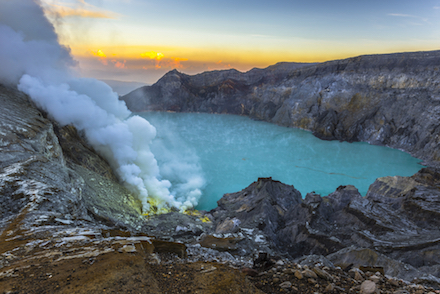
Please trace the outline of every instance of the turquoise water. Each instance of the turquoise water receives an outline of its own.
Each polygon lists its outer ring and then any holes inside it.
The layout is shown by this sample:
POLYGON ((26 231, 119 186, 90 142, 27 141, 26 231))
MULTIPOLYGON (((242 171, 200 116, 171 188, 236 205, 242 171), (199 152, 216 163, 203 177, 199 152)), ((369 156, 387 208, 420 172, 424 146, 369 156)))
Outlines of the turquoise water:
POLYGON ((310 132, 284 127, 239 116, 196 113, 181 113, 149 112, 137 114, 147 119, 157 130, 157 135, 151 147, 159 164, 163 177, 175 184, 183 179, 175 173, 183 173, 188 181, 191 174, 202 176, 204 180, 201 197, 196 208, 208 210, 216 207, 216 203, 225 193, 238 192, 261 177, 269 177, 294 186, 304 197, 306 193, 314 191, 323 196, 333 192, 340 185, 355 185, 361 194, 365 195, 369 187, 378 177, 389 176, 409 176, 421 169, 420 160, 400 151, 380 146, 375 146, 364 143, 351 143, 335 141, 323 141, 313 136, 310 132))

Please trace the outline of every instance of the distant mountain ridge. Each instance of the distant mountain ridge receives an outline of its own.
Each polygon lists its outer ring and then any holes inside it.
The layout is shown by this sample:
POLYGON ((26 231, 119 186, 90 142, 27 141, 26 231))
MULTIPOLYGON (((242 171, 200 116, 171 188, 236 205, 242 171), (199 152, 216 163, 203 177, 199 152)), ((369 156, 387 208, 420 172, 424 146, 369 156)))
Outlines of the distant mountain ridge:
POLYGON ((438 147, 440 135, 439 121, 440 117, 440 51, 431 51, 374 55, 367 55, 315 64, 291 63, 280 63, 264 69, 254 69, 244 73, 235 70, 213 71, 191 76, 174 70, 167 73, 154 85, 140 88, 122 97, 131 111, 169 111, 192 112, 225 113, 244 115, 285 126, 296 127, 312 131, 317 137, 330 140, 352 141, 363 141, 388 146, 406 151, 432 165, 440 166, 440 151, 438 147))
MULTIPOLYGON (((246 72, 241 72, 235 69, 209 71, 194 75, 189 75, 179 72, 175 69, 167 73, 153 85, 141 87, 121 97, 127 104, 128 108, 134 111, 165 110, 172 110, 170 108, 179 108, 180 106, 170 104, 171 100, 165 104, 160 98, 174 94, 180 84, 179 80, 183 81, 183 87, 192 95, 203 98, 211 91, 216 91, 215 87, 221 87, 226 81, 240 83, 242 87, 260 83, 271 83, 275 82, 301 67, 314 65, 317 63, 297 63, 281 62, 263 69, 258 68, 254 68, 246 72), (174 80, 177 84, 173 83, 174 80)), ((221 105, 220 108, 210 112, 220 113, 225 112, 221 105)), ((188 105, 184 109, 178 111, 196 111, 188 105)))

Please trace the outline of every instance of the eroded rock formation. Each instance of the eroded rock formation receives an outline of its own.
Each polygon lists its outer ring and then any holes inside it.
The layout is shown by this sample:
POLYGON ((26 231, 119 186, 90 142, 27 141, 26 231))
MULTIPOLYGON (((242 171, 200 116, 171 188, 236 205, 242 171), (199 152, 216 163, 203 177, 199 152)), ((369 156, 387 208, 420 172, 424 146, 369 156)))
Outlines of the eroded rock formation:
POLYGON ((335 264, 345 267, 354 264, 358 266, 366 265, 384 267, 386 274, 409 280, 412 277, 431 280, 434 284, 440 282, 438 275, 440 250, 440 232, 438 223, 440 219, 440 191, 438 187, 440 176, 438 169, 426 168, 409 178, 397 177, 387 177, 378 179, 371 186, 366 196, 362 197, 354 186, 341 186, 334 192, 324 197, 309 192, 303 200, 295 188, 267 178, 261 178, 242 191, 226 195, 218 202, 219 206, 210 212, 222 234, 230 238, 234 235, 244 234, 244 241, 235 249, 242 254, 250 254, 256 249, 293 258, 299 258, 305 255, 323 255, 335 264), (224 223, 234 219, 236 226, 228 226, 226 230, 224 223))

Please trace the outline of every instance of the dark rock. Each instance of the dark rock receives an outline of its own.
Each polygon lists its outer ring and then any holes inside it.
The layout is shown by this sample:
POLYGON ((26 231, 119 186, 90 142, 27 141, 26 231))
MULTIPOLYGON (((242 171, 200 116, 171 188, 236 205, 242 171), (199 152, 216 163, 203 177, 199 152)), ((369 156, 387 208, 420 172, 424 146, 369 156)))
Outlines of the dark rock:
POLYGON ((261 270, 266 270, 272 267, 275 263, 270 257, 268 253, 264 252, 260 252, 259 251, 258 256, 253 262, 253 268, 261 270))
POLYGON ((235 233, 239 230, 240 220, 239 220, 235 218, 231 219, 228 216, 226 219, 218 224, 217 225, 215 231, 215 233, 219 234, 224 233, 235 233))
POLYGON ((368 272, 367 271, 375 273, 379 272, 382 276, 383 275, 385 274, 384 269, 382 266, 377 267, 367 266, 360 266, 359 269, 364 272, 368 272))
POLYGON ((328 196, 320 197, 310 192, 303 201, 297 191, 292 187, 270 179, 260 179, 242 191, 234 194, 226 194, 219 202, 219 207, 213 210, 214 222, 220 224, 229 218, 236 217, 240 222, 239 233, 251 230, 253 235, 237 243, 237 252, 243 251, 247 252, 262 249, 255 236, 262 235, 267 242, 263 245, 268 247, 272 253, 285 254, 291 258, 314 254, 327 256, 321 259, 315 258, 307 265, 315 266, 319 261, 330 268, 334 264, 356 266, 383 267, 385 274, 406 279, 417 276, 426 278, 436 284, 438 278, 426 276, 429 267, 438 266, 438 260, 432 256, 438 256, 440 233, 436 221, 435 212, 440 190, 433 188, 439 175, 436 169, 427 168, 409 178, 389 177, 378 179, 371 187, 366 197, 361 197, 356 188, 352 186, 342 186, 328 196), (423 266, 429 266, 422 271, 416 269, 423 266))
POLYGON ((113 181, 119 181, 106 160, 97 154, 88 144, 83 136, 79 134, 75 127, 71 125, 60 127, 58 123, 52 122, 54 129, 54 133, 56 134, 64 156, 69 166, 79 165, 100 175, 108 178, 113 181))
POLYGON ((335 267, 334 264, 325 257, 321 255, 307 255, 300 258, 296 259, 295 260, 296 263, 301 265, 302 266, 308 266, 309 268, 313 268, 318 265, 321 265, 326 267, 333 268, 335 267))
POLYGON ((372 268, 381 267, 386 275, 397 277, 404 280, 410 281, 415 277, 424 278, 427 284, 435 285, 438 289, 440 285, 440 279, 432 275, 428 275, 422 272, 410 265, 388 257, 371 249, 361 248, 349 247, 327 256, 327 258, 334 263, 353 263, 355 267, 372 268))
POLYGON ((237 246, 236 244, 242 240, 242 237, 238 235, 234 235, 225 237, 221 237, 209 235, 203 235, 200 241, 199 242, 201 246, 222 251, 233 251, 237 250, 237 246))
POLYGON ((187 257, 186 246, 185 244, 181 243, 173 242, 169 242, 158 240, 153 240, 151 241, 154 247, 153 252, 162 253, 173 253, 175 254, 181 258, 183 258, 187 257))
POLYGON ((314 267, 313 270, 317 276, 328 281, 332 281, 333 279, 331 275, 327 272, 324 270, 317 267, 314 267))
POLYGON ((302 271, 302 275, 307 278, 317 279, 318 278, 317 274, 313 271, 309 269, 304 269, 306 270, 302 271))
POLYGON ((250 232, 250 236, 242 243, 241 248, 246 252, 252 254, 254 248, 259 250, 266 251, 265 245, 269 242, 271 248, 276 249, 281 243, 278 232, 284 228, 285 215, 302 201, 301 194, 293 186, 289 186, 273 180, 270 178, 259 178, 257 182, 252 183, 249 187, 237 193, 225 194, 218 202, 218 207, 211 211, 215 223, 220 224, 224 223, 228 219, 235 219, 242 231, 250 232))
POLYGON ((244 268, 240 270, 246 275, 249 276, 254 277, 258 276, 259 272, 254 269, 248 268, 244 268))
POLYGON ((154 236, 164 240, 186 242, 196 241, 196 239, 204 233, 209 233, 212 229, 212 222, 203 222, 202 216, 191 215, 174 212, 163 214, 150 216, 142 225, 141 231, 150 235, 150 236, 154 236))

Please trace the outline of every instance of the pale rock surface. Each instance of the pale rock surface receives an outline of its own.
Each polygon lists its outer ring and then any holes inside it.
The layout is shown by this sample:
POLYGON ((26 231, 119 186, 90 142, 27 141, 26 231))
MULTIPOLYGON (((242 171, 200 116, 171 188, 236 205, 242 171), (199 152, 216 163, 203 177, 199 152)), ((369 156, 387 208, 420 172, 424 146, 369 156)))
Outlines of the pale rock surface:
POLYGON ((360 293, 363 294, 371 294, 376 293, 378 289, 376 283, 370 280, 365 280, 361 285, 360 293))

